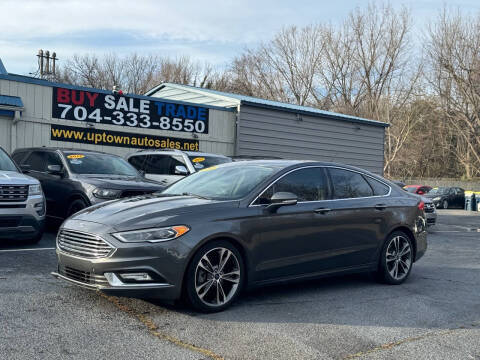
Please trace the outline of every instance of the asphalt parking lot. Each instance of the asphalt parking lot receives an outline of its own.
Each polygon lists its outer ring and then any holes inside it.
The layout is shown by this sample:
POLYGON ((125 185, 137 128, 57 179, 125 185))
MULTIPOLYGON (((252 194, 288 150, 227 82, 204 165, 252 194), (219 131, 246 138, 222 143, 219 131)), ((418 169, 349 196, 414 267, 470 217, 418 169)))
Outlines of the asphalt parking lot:
POLYGON ((439 210, 438 225, 430 229, 428 253, 415 265, 408 281, 399 287, 377 284, 367 275, 340 277, 266 288, 245 294, 231 309, 217 314, 198 314, 187 309, 141 300, 109 297, 56 280, 50 274, 56 267, 54 247, 55 235, 48 232, 36 246, 21 245, 11 242, 0 244, 0 359, 86 359, 280 359, 480 359, 480 213, 469 216, 462 210, 439 210))

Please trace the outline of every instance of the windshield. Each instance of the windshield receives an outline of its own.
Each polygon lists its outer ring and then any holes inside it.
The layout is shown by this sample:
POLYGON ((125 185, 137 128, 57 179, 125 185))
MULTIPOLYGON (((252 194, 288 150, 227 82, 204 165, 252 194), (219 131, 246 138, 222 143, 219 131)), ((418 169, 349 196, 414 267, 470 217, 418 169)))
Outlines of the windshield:
POLYGON ((447 193, 448 192, 448 188, 444 187, 440 187, 438 188, 434 188, 431 190, 430 190, 428 194, 430 195, 443 194, 447 193))
POLYGON ((9 171, 18 172, 18 170, 16 166, 9 156, 8 156, 6 152, 2 151, 4 150, 0 148, 0 171, 9 171))
POLYGON ((188 156, 194 167, 197 171, 202 169, 221 164, 226 163, 232 162, 233 161, 229 158, 216 156, 190 155, 188 156))
POLYGON ((66 153, 67 162, 71 171, 77 174, 89 174, 108 175, 131 176, 137 176, 138 173, 133 166, 123 159, 117 156, 105 154, 93 153, 70 152, 66 153))
POLYGON ((274 173, 280 169, 275 167, 259 165, 246 165, 240 166, 211 167, 193 174, 179 181, 163 191, 163 194, 179 195, 186 194, 196 195, 202 197, 223 200, 230 200, 241 199, 247 195, 259 184, 274 173))

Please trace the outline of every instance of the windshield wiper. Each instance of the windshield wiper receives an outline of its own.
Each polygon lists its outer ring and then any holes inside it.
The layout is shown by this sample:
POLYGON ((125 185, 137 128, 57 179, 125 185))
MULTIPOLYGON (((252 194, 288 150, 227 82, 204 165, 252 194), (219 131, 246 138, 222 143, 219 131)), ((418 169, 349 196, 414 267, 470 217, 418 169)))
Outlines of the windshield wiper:
POLYGON ((210 198, 196 194, 188 192, 183 192, 182 195, 185 196, 191 196, 196 197, 202 199, 210 200, 210 198))

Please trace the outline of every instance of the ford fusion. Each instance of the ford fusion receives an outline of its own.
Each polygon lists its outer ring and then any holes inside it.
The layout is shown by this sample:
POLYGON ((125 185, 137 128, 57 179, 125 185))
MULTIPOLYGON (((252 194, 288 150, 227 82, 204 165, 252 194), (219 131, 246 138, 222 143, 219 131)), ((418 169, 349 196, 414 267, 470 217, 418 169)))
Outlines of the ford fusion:
POLYGON ((83 287, 99 290, 112 295, 175 300, 183 297, 197 310, 208 312, 223 310, 238 297, 242 289, 280 282, 355 272, 374 272, 380 280, 390 284, 401 284, 409 276, 414 262, 422 257, 427 248, 424 205, 419 197, 408 193, 384 179, 358 168, 329 163, 276 160, 261 160, 225 164, 205 169, 181 180, 160 193, 116 200, 89 207, 66 220, 59 230, 57 241, 58 270, 52 275, 83 287))

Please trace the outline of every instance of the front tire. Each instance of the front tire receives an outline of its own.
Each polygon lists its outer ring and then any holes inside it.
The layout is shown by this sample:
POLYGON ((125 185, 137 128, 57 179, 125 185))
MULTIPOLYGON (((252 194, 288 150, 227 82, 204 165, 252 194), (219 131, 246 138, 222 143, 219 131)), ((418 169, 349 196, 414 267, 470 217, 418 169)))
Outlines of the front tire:
POLYGON ((382 282, 389 284, 398 285, 404 282, 410 274, 412 268, 414 256, 412 242, 409 236, 403 232, 399 231, 396 231, 390 234, 382 250, 379 268, 379 277, 382 282))
POLYGON ((197 310, 208 313, 222 311, 231 305, 240 294, 244 281, 245 273, 242 256, 238 250, 230 242, 221 240, 211 242, 200 248, 194 256, 187 270, 185 286, 187 300, 197 310))

